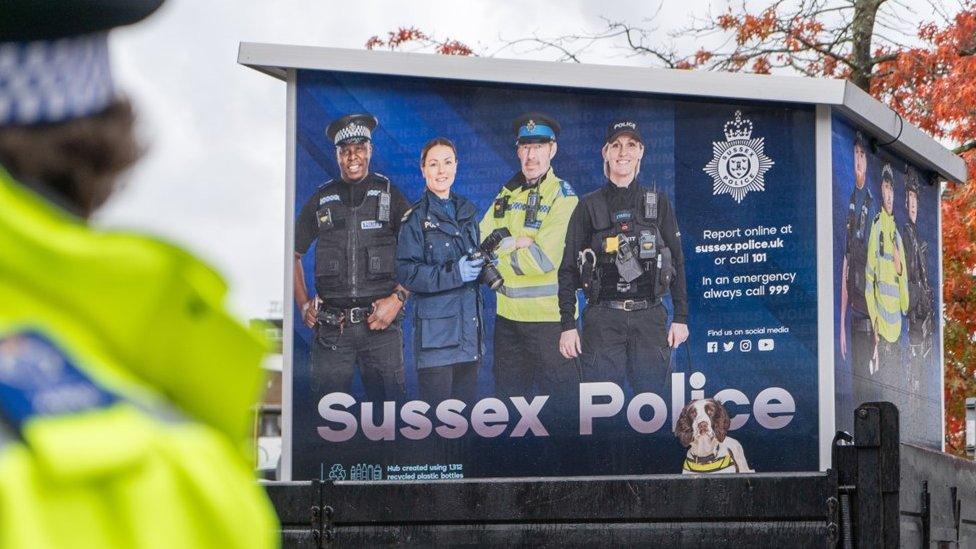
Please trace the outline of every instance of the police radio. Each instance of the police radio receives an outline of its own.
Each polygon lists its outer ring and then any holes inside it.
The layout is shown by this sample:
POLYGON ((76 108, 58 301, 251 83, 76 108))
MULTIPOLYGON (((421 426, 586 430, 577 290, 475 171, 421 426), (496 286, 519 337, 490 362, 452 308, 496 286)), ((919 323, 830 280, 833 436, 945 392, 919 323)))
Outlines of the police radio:
POLYGON ((525 220, 524 225, 528 226, 535 225, 538 220, 539 201, 540 201, 539 193, 537 188, 534 188, 529 192, 527 200, 525 220))
POLYGON ((644 211, 644 218, 652 220, 656 220, 658 215, 658 197, 656 192, 650 191, 645 192, 644 211))
POLYGON ((389 192, 381 192, 379 195, 378 207, 377 220, 381 222, 390 222, 391 208, 391 196, 389 192))

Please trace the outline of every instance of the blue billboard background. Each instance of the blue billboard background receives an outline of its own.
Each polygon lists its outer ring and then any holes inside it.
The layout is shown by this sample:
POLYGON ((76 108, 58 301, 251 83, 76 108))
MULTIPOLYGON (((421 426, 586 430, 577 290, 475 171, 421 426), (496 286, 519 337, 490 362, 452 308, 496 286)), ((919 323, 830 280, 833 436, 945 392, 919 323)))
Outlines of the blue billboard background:
MULTIPOLYGON (((330 121, 352 112, 370 112, 380 120, 374 134, 371 170, 386 175, 413 202, 425 188, 418 165, 421 146, 435 136, 449 137, 457 146, 458 176, 452 190, 472 200, 482 212, 487 210, 500 187, 518 170, 511 122, 524 111, 543 111, 560 121, 559 150, 551 165, 581 195, 603 186, 601 151, 608 122, 626 115, 639 122, 647 145, 639 180, 666 193, 675 206, 683 240, 689 295, 689 341, 671 357, 681 403, 722 391, 729 412, 746 424, 731 433, 743 446, 753 469, 762 472, 818 469, 818 413, 816 335, 814 124, 812 107, 683 101, 637 94, 312 71, 298 71, 296 158, 296 216, 306 199, 322 184, 339 175, 333 146, 323 132, 330 121), (738 110, 749 120, 774 164, 765 175, 765 191, 751 192, 738 204, 727 194, 713 194, 713 178, 703 170, 713 157, 713 142, 726 140, 723 130, 738 110), (702 232, 759 226, 791 227, 780 248, 770 249, 763 265, 715 265, 716 253, 693 253, 697 245, 712 242, 702 232), (729 299, 706 297, 704 280, 767 272, 795 272, 790 288, 777 294, 729 299), (782 397, 760 413, 768 425, 787 424, 774 428, 761 426, 754 405, 755 396, 772 387, 788 392, 796 411, 786 414, 782 397), (775 348, 742 350, 746 339, 756 346, 759 339, 773 339, 775 348), (763 328, 780 328, 773 338, 745 335, 763 328)), ((325 423, 317 408, 321 396, 308 390, 310 331, 297 321, 293 357, 293 479, 326 477, 334 465, 368 464, 386 472, 391 465, 462 463, 465 477, 679 473, 685 450, 671 432, 675 396, 660 389, 669 413, 665 426, 652 434, 639 434, 616 421, 594 429, 594 434, 483 438, 467 435, 459 439, 371 441, 359 434, 347 442, 333 443, 321 439, 315 430, 325 423)), ((478 398, 492 396, 491 354, 494 313, 494 294, 483 288, 488 351, 479 372, 478 398)), ((412 339, 409 310, 403 325, 408 398, 416 397, 416 376, 410 345, 412 339)), ((302 258, 309 288, 313 288, 314 250, 302 258)), ((359 402, 364 395, 358 381, 352 392, 359 402)))
MULTIPOLYGON (((833 116, 832 123, 833 188, 834 303, 835 347, 835 372, 837 429, 853 432, 853 411, 860 403, 881 400, 893 402, 899 407, 901 436, 903 441, 942 450, 942 427, 941 314, 933 314, 934 328, 930 340, 932 352, 925 360, 912 360, 908 344, 908 322, 903 317, 899 345, 903 359, 899 365, 885 365, 875 374, 859 374, 854 371, 850 349, 851 333, 850 319, 842 326, 840 321, 842 268, 847 246, 846 224, 851 194, 855 187, 854 158, 855 126, 843 117, 833 116), (842 356, 839 344, 840 329, 847 330, 848 351, 846 356, 842 356), (908 381, 914 379, 920 382, 914 386, 908 381)), ((884 163, 890 163, 893 169, 894 181, 893 213, 898 230, 902 233, 908 217, 906 202, 906 178, 909 170, 915 170, 919 177, 917 224, 919 239, 928 245, 925 261, 930 285, 934 288, 935 311, 940 311, 940 285, 938 224, 940 201, 939 186, 930 184, 932 174, 906 162, 903 158, 883 148, 873 152, 869 146, 866 152, 867 165, 865 183, 873 198, 869 219, 873 219, 882 206, 881 171, 884 163)))

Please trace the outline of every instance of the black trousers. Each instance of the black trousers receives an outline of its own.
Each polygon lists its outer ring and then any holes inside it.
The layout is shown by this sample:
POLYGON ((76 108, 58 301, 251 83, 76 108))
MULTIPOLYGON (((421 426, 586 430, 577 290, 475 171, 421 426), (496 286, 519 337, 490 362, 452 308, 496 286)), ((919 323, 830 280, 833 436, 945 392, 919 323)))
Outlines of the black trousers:
POLYGON ((548 396, 539 417, 548 433, 555 437, 578 436, 578 412, 580 373, 579 362, 575 359, 566 359, 560 354, 558 346, 562 330, 560 322, 519 322, 496 316, 493 343, 494 360, 493 369, 497 398, 503 398, 520 396, 531 402, 535 396, 544 395, 548 396))
POLYGON ((873 358, 874 342, 874 331, 869 317, 852 309, 851 316, 851 328, 850 349, 852 369, 854 376, 868 379, 872 377, 869 368, 870 363, 873 358))
POLYGON ((551 399, 572 395, 575 399, 578 394, 579 368, 575 360, 564 358, 559 351, 559 340, 562 330, 559 322, 519 322, 496 316, 493 341, 494 364, 493 369, 496 391, 498 397, 523 396, 530 400, 533 395, 552 395, 551 399))
POLYGON ((346 323, 340 333, 339 327, 319 322, 311 349, 310 373, 312 388, 318 398, 332 392, 350 393, 354 372, 358 367, 368 400, 374 402, 401 400, 405 393, 403 357, 403 338, 399 319, 384 330, 370 330, 365 321, 357 324, 346 323))
POLYGON ((670 382, 669 370, 671 350, 667 343, 668 325, 666 308, 661 303, 643 310, 629 311, 607 308, 597 304, 591 304, 584 310, 582 331, 583 371, 583 381, 611 381, 623 387, 628 382, 634 393, 653 392, 668 398, 666 392, 670 382))
POLYGON ((904 384, 905 365, 902 361, 902 354, 899 342, 890 342, 881 337, 878 343, 878 347, 879 371, 882 375, 882 381, 892 383, 899 379, 902 381, 899 385, 904 384))
POLYGON ((474 403, 477 391, 477 374, 480 361, 474 361, 442 366, 418 368, 418 380, 419 398, 429 404, 434 405, 446 399, 453 398, 463 401, 470 406, 474 403))

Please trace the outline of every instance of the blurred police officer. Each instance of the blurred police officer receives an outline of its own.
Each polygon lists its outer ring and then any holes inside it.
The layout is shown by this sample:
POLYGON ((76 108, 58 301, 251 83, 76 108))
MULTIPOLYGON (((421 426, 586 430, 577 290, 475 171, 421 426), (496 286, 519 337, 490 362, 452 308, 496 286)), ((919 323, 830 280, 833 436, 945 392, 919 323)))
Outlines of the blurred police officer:
POLYGON ((138 159, 140 149, 134 137, 132 109, 116 92, 109 69, 107 30, 142 19, 158 7, 160 0, 12 0, 0 4, 0 496, 0 548, 276 547, 274 513, 254 480, 244 451, 250 405, 258 399, 264 345, 224 310, 225 283, 211 269, 178 248, 149 238, 89 229, 85 219, 113 193, 118 176, 138 159))
POLYGON ((919 238, 917 223, 919 186, 917 173, 913 170, 907 174, 906 195, 906 209, 908 213, 908 220, 903 224, 902 233, 906 255, 907 280, 909 296, 909 303, 906 319, 908 323, 911 381, 917 391, 918 385, 918 377, 927 358, 933 347, 932 337, 934 330, 934 297, 928 278, 926 262, 927 244, 919 238))
POLYGON ((583 197, 570 220, 563 259, 559 271, 559 299, 562 327, 559 350, 564 357, 576 357, 583 353, 583 380, 607 380, 622 384, 627 379, 635 392, 661 391, 666 385, 671 348, 676 348, 688 338, 686 287, 683 256, 676 218, 667 197, 654 189, 643 187, 637 180, 644 151, 643 139, 637 122, 632 119, 619 119, 609 124, 602 153, 606 185, 583 197), (576 327, 576 290, 583 287, 589 300, 583 318, 582 342, 576 327), (675 313, 670 325, 661 298, 671 292, 675 313))
POLYGON ((874 199, 866 183, 867 160, 865 136, 858 131, 855 136, 853 151, 855 186, 850 196, 846 224, 846 247, 842 269, 840 323, 840 350, 842 358, 846 358, 848 350, 847 327, 848 310, 850 309, 850 346, 853 373, 863 378, 869 375, 874 337, 872 325, 865 299, 866 286, 865 272, 867 260, 867 238, 875 208, 874 199))
MULTIPOLYGON (((896 368, 900 370, 901 354, 898 342, 901 335, 902 316, 907 312, 909 301, 904 245, 895 223, 893 208, 894 204, 893 173, 890 164, 885 163, 882 168, 881 184, 882 196, 882 208, 873 220, 868 238, 865 299, 874 334, 874 346, 871 375, 884 365, 890 370, 896 368)), ((891 379, 881 381, 893 382, 892 370, 884 374, 891 379)))
POLYGON ((367 396, 372 401, 394 400, 404 394, 404 371, 402 353, 402 334, 398 317, 408 293, 395 282, 396 236, 401 219, 410 206, 401 192, 383 175, 369 171, 372 152, 372 133, 379 122, 370 114, 350 114, 334 121, 326 128, 326 135, 335 147, 340 176, 323 184, 307 199, 295 222, 295 297, 305 323, 315 331, 311 349, 311 384, 318 397, 336 391, 349 392, 357 363, 367 396), (315 263, 315 297, 308 294, 301 259, 316 240, 315 263))
POLYGON ((521 169, 501 189, 480 223, 481 234, 487 236, 500 227, 508 229, 512 236, 505 241, 498 253, 498 270, 504 279, 504 285, 498 289, 497 310, 493 340, 493 370, 497 392, 502 396, 526 396, 537 394, 576 395, 578 390, 579 375, 576 364, 555 352, 561 331, 557 295, 557 268, 562 259, 567 222, 578 200, 570 184, 558 178, 551 168, 551 161, 556 154, 560 126, 554 119, 542 113, 527 113, 514 120, 515 146, 521 169))

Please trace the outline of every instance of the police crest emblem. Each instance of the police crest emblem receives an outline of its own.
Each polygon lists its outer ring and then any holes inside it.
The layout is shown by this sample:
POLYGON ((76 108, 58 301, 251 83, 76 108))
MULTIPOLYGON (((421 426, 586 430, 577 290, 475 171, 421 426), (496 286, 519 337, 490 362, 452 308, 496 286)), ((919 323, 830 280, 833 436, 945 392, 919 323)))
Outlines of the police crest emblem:
POLYGON ((728 194, 739 204, 748 193, 765 190, 764 174, 774 165, 774 161, 764 154, 764 137, 752 138, 753 126, 750 120, 742 119, 741 111, 736 111, 733 120, 729 120, 724 127, 725 141, 713 142, 713 159, 702 169, 714 179, 713 195, 728 194))

